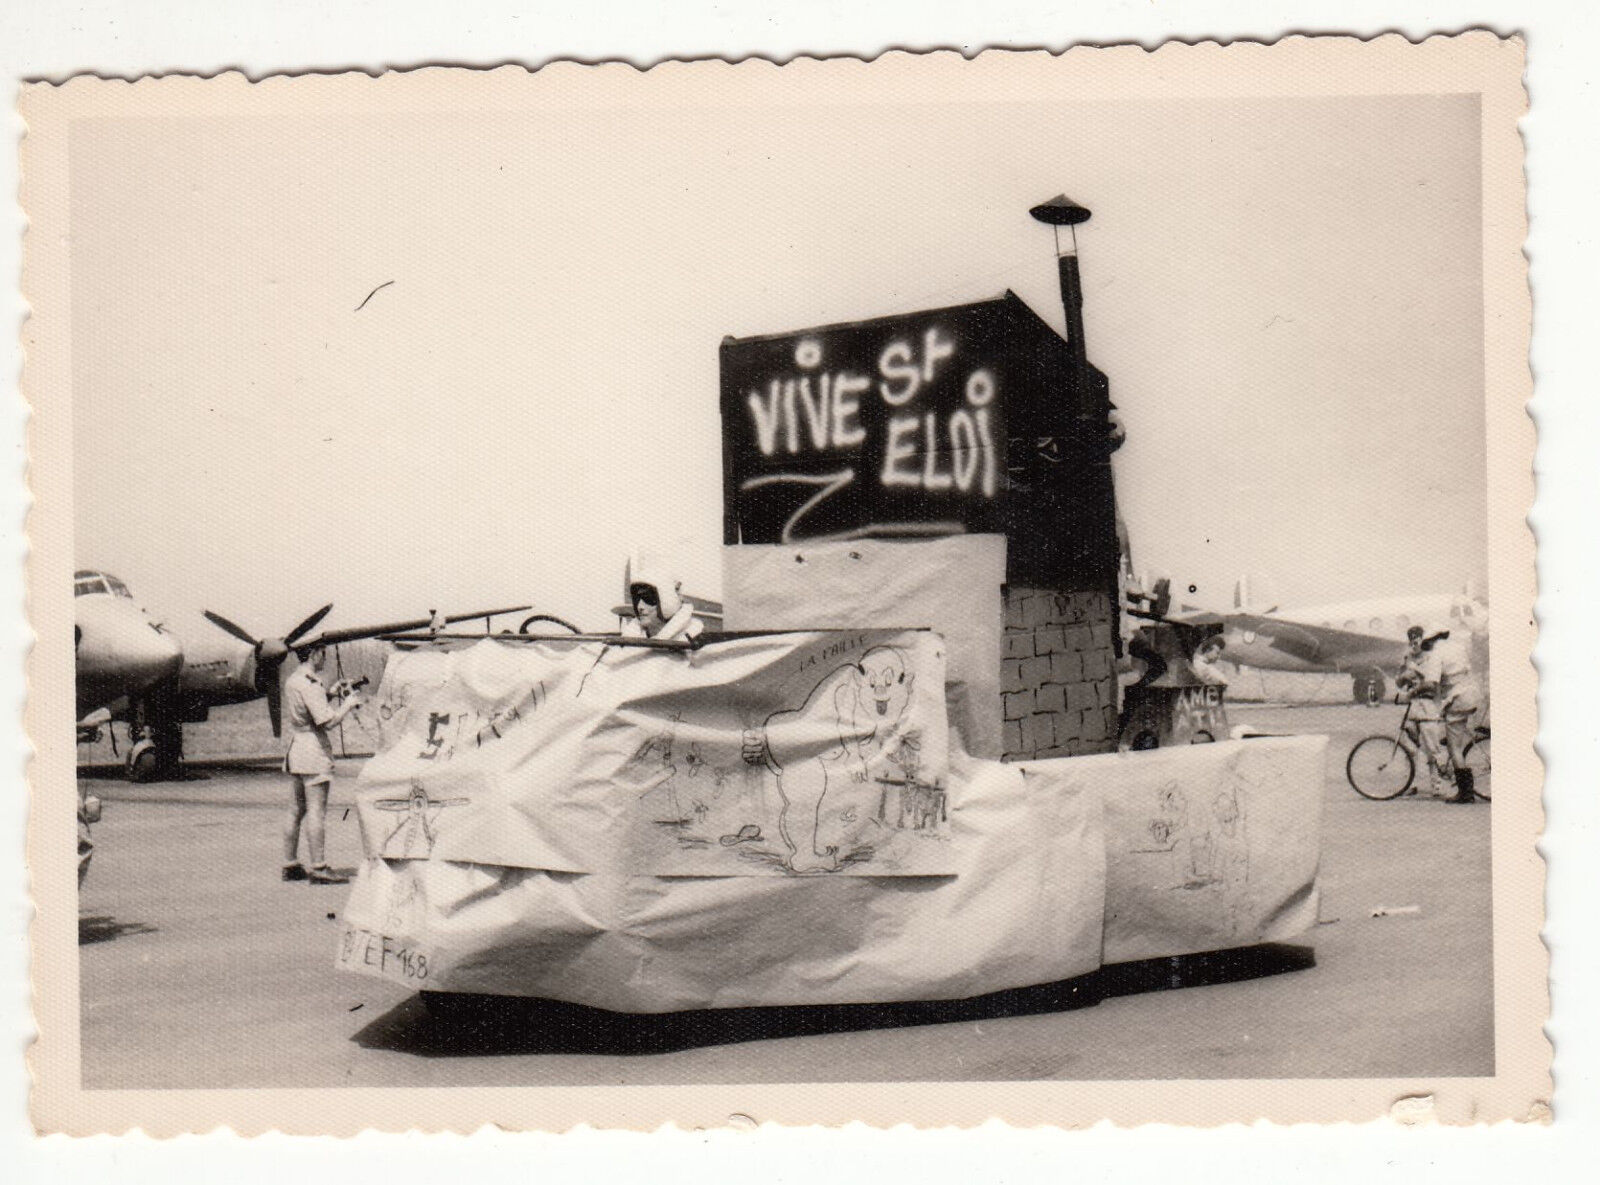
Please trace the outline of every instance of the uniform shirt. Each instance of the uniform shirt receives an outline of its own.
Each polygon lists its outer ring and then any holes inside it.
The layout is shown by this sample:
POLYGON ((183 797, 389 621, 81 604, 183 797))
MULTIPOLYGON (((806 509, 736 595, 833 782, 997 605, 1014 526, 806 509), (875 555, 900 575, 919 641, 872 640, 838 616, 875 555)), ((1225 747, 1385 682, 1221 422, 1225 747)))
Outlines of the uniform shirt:
POLYGON ((1439 687, 1443 667, 1436 647, 1414 655, 1408 655, 1401 672, 1402 676, 1410 674, 1415 682, 1410 697, 1412 719, 1423 720, 1434 720, 1438 718, 1440 697, 1439 687))
POLYGON ((1441 685, 1445 692, 1471 678, 1470 662, 1464 646, 1458 643, 1452 638, 1447 638, 1437 642, 1430 653, 1436 656, 1439 663, 1441 685))
POLYGON ((1475 710, 1479 705, 1481 690, 1472 672, 1466 645, 1450 637, 1437 642, 1430 653, 1436 656, 1438 664, 1439 697, 1447 712, 1454 714, 1464 714, 1475 710))
POLYGON ((324 688, 315 674, 308 666, 302 665, 284 682, 284 701, 288 726, 296 732, 318 733, 333 722, 333 713, 324 688))

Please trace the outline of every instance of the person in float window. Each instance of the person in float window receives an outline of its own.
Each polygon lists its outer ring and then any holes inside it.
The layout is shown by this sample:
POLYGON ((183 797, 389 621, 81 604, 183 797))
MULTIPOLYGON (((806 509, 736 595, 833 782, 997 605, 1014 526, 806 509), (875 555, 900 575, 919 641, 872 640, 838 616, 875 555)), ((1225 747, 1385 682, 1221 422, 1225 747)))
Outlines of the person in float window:
POLYGON ((669 578, 635 559, 630 559, 625 569, 624 591, 626 603, 633 608, 633 617, 623 617, 621 633, 626 637, 642 637, 666 640, 697 638, 704 631, 704 624, 695 614, 695 606, 682 597, 681 581, 669 578))

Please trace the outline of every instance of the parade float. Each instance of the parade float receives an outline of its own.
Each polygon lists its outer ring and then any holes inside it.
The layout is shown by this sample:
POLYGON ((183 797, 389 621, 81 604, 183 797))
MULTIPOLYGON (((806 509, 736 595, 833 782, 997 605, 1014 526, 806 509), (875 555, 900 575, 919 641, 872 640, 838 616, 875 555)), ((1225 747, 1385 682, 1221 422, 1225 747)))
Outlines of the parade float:
POLYGON ((1163 727, 1157 748, 1124 750, 1122 569, 1110 458, 1119 441, 1104 376, 1086 361, 1073 229, 1089 212, 1061 198, 1033 212, 1057 232, 1065 337, 1009 292, 989 302, 722 343, 724 623, 695 640, 537 635, 427 645, 392 657, 374 699, 380 740, 355 789, 365 857, 344 914, 337 966, 429 992, 549 998, 631 1014, 731 1007, 954 999, 1081 976, 1105 964, 1248 946, 1301 936, 1315 923, 1325 737, 1266 737, 1235 741, 1163 727))

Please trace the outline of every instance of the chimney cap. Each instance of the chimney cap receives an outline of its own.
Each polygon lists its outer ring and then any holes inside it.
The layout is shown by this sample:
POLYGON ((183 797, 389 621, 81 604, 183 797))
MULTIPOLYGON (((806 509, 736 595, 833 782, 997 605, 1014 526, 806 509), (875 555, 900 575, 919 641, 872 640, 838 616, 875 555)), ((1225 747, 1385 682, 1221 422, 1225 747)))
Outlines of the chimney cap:
POLYGON ((1091 210, 1077 204, 1063 194, 1055 197, 1030 209, 1031 216, 1040 222, 1057 226, 1066 226, 1075 225, 1087 221, 1091 216, 1091 210))

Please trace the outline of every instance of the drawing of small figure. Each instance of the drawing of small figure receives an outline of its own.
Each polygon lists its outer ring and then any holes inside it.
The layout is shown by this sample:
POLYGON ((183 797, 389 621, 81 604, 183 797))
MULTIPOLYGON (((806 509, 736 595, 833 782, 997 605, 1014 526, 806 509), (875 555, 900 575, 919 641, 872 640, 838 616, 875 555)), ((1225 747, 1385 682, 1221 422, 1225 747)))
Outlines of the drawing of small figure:
POLYGON ((1238 786, 1230 786, 1216 794, 1210 805, 1208 824, 1211 843, 1211 874, 1207 883, 1218 887, 1227 918, 1229 934, 1237 937, 1245 927, 1251 915, 1249 853, 1243 794, 1238 786))
POLYGON ((688 768, 688 773, 691 778, 697 777, 706 764, 700 752, 698 742, 691 742, 687 747, 685 754, 685 761, 688 768))
POLYGON ((1221 854, 1219 872, 1222 878, 1232 886, 1247 883, 1249 879, 1249 852, 1244 813, 1237 789, 1230 788, 1218 793, 1213 804, 1213 813, 1217 823, 1218 844, 1221 854))
POLYGON ((682 719, 675 715, 668 727, 645 741, 630 759, 629 765, 644 765, 646 769, 646 784, 638 796, 642 800, 663 789, 665 793, 657 796, 654 813, 666 816, 653 819, 655 823, 671 826, 680 826, 690 821, 679 802, 676 784, 678 769, 674 756, 676 726, 682 719))
POLYGON ((1176 847, 1178 834, 1182 829, 1187 815, 1187 802, 1183 793, 1176 783, 1166 783, 1158 793, 1156 814, 1147 827, 1157 851, 1171 851, 1176 847))
POLYGON ((789 854, 783 865, 795 872, 830 872, 842 866, 838 845, 822 840, 823 804, 831 786, 868 781, 868 764, 885 752, 910 701, 914 679, 898 649, 876 646, 863 654, 859 662, 837 668, 817 683, 799 708, 772 713, 760 728, 745 730, 742 756, 751 765, 763 765, 776 776, 780 801, 778 832, 789 854))
POLYGON ((402 870, 395 875, 388 900, 385 924, 387 932, 396 933, 405 931, 410 924, 416 897, 416 883, 411 873, 402 870))
POLYGON ((933 785, 913 781, 900 788, 900 810, 896 825, 900 830, 909 827, 917 831, 931 830, 947 818, 946 809, 946 790, 933 785))
POLYGON ((874 819, 880 825, 889 826, 888 807, 892 790, 897 809, 894 825, 895 829, 904 829, 912 810, 913 793, 920 784, 917 777, 921 764, 921 731, 913 730, 900 737, 898 742, 887 754, 888 760, 898 768, 899 776, 880 776, 876 779, 880 787, 878 804, 874 819))
POLYGON ((1214 874, 1215 840, 1211 833, 1207 830, 1191 836, 1188 845, 1190 869, 1190 882, 1186 887, 1198 887, 1217 882, 1214 874))

